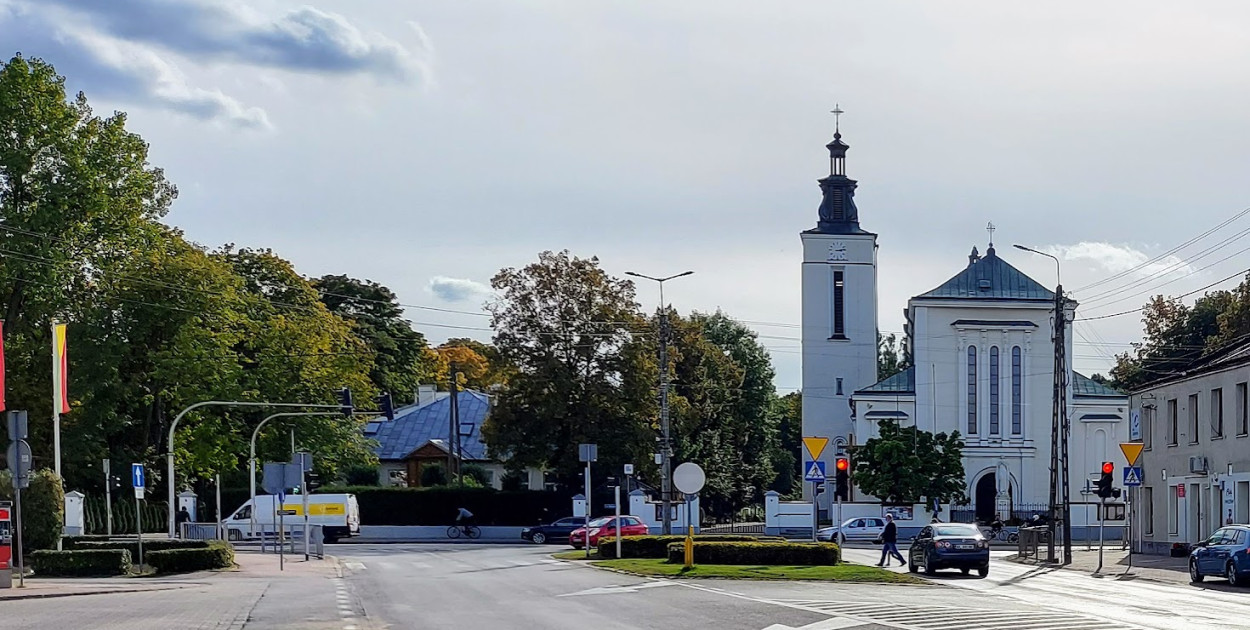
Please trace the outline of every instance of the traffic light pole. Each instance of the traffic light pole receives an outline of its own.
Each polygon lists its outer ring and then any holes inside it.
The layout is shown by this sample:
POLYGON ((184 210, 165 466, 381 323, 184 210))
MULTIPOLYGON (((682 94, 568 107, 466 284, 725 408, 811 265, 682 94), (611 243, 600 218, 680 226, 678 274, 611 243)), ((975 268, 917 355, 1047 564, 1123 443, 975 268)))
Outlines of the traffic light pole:
POLYGON ((1105 517, 1106 507, 1106 499, 1101 497, 1099 508, 1100 512, 1099 517, 1099 536, 1100 542, 1098 558, 1098 565, 1095 573, 1100 573, 1103 566, 1103 554, 1105 517))
MULTIPOLYGON (((256 450, 256 441, 261 430, 267 423, 276 418, 289 417, 339 415, 339 411, 331 412, 322 411, 320 412, 286 412, 273 414, 263 419, 254 430, 250 441, 249 460, 249 495, 252 506, 248 537, 255 535, 256 527, 256 469, 257 465, 256 450)), ((294 450, 294 443, 291 448, 294 450)))

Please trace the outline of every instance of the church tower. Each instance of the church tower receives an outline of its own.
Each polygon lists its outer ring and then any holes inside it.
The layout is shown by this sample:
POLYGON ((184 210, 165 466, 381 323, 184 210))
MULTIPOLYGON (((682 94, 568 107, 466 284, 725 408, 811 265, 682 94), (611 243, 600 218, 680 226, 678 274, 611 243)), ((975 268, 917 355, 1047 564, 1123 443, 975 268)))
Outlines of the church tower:
MULTIPOLYGON (((855 390, 872 386, 877 380, 877 299, 876 234, 862 230, 854 198, 857 182, 846 176, 845 156, 849 146, 841 140, 840 126, 836 126, 833 141, 827 145, 830 155, 830 175, 818 181, 823 194, 817 226, 801 233, 803 249, 802 284, 802 414, 803 435, 829 437, 830 445, 821 456, 829 476, 833 474, 834 445, 839 437, 849 443, 852 427, 850 399, 855 390)), ((831 491, 822 495, 822 507, 827 506, 831 491)))

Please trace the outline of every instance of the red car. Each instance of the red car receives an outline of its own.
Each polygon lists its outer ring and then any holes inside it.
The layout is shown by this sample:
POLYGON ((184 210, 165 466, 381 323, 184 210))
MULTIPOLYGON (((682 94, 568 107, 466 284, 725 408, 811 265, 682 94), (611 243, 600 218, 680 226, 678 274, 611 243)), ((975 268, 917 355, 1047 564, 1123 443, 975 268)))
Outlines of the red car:
MULTIPOLYGON (((573 530, 569 536, 569 542, 575 549, 581 549, 585 544, 588 528, 590 539, 590 545, 593 547, 598 545, 600 537, 613 537, 617 535, 618 526, 615 517, 606 517, 593 520, 586 527, 573 530)), ((649 527, 637 516, 620 516, 620 536, 649 535, 649 527)))

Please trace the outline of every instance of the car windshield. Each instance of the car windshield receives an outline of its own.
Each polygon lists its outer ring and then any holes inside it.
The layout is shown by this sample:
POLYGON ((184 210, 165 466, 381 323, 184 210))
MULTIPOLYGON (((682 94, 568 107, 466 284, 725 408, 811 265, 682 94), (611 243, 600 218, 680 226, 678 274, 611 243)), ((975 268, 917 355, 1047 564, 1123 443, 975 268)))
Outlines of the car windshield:
POLYGON ((933 529, 936 536, 977 536, 981 534, 978 529, 971 525, 961 524, 948 524, 946 525, 935 525, 933 529))
POLYGON ((606 525, 611 522, 612 518, 599 518, 601 519, 596 519, 590 522, 589 525, 591 527, 602 527, 606 525))

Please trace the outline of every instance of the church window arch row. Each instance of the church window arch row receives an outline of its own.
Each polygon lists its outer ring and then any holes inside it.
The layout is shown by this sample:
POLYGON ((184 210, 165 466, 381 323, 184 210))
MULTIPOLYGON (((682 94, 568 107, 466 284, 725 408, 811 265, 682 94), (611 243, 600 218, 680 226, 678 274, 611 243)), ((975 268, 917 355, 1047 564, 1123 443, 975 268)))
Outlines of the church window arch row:
POLYGON ((1023 360, 1021 347, 1017 345, 1012 348, 1011 383, 1011 418, 1013 435, 1021 435, 1023 431, 1023 360))
POLYGON ((1000 431, 1000 378, 999 349, 996 345, 989 348, 989 395, 990 399, 989 422, 989 431, 991 435, 998 435, 1000 431))
POLYGON ((969 345, 967 351, 967 431, 970 436, 978 434, 977 399, 977 350, 975 345, 969 345))

